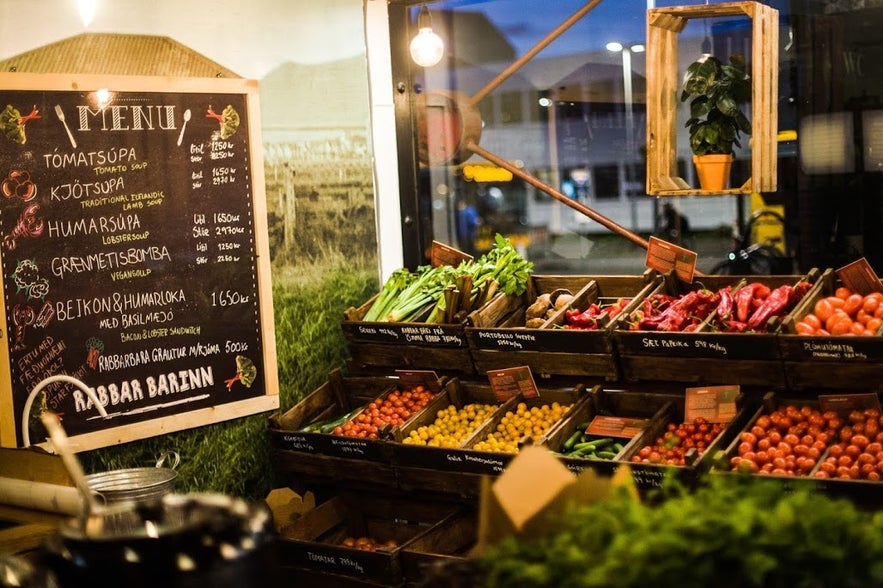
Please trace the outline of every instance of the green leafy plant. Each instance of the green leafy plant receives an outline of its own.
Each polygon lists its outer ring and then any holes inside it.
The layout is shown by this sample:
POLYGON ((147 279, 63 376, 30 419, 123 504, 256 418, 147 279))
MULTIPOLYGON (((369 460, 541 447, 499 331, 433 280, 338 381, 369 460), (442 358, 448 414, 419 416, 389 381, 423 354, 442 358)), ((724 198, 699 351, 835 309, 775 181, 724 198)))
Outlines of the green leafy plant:
POLYGON ((682 84, 681 102, 690 101, 690 116, 685 125, 689 130, 691 151, 696 155, 717 154, 733 154, 735 145, 741 147, 740 133, 751 134, 751 123, 739 106, 751 100, 751 80, 746 68, 744 57, 740 54, 734 54, 726 65, 713 56, 704 56, 690 65, 686 71, 682 84))
POLYGON ((554 534, 523 541, 508 536, 475 561, 477 585, 487 588, 547 588, 566 586, 577 588, 641 588, 650 586, 770 588, 799 587, 880 587, 883 576, 883 512, 862 511, 850 501, 828 497, 806 485, 787 488, 781 482, 749 476, 711 476, 695 492, 669 485, 669 491, 648 502, 636 502, 622 492, 589 505, 575 506, 561 518, 554 534))

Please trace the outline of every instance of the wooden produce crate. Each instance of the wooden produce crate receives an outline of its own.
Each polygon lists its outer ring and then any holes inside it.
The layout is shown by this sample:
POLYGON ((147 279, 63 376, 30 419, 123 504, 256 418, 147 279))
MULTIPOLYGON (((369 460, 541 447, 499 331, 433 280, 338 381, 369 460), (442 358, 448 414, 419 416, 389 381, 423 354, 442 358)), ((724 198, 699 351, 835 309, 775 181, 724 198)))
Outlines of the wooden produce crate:
MULTIPOLYGON (((349 352, 348 368, 354 373, 368 373, 387 372, 391 369, 431 369, 443 374, 456 375, 469 375, 475 373, 465 333, 466 326, 477 320, 480 311, 473 311, 464 322, 453 324, 432 324, 424 322, 378 322, 361 320, 370 308, 377 295, 359 307, 347 309, 341 325, 349 352)), ((483 316, 488 320, 495 319, 494 312, 507 313, 522 305, 522 297, 499 294, 493 298, 484 308, 492 305, 494 310, 487 310, 483 316)))
POLYGON ((403 576, 400 555, 403 546, 457 512, 457 504, 416 500, 401 495, 343 492, 318 505, 284 528, 277 541, 277 557, 284 567, 309 569, 324 573, 354 577, 360 580, 390 586, 402 584, 403 576), (370 538, 381 546, 372 551, 361 549, 347 544, 347 539, 370 538))
MULTIPOLYGON (((703 385, 710 384, 737 384, 778 388, 785 388, 785 373, 775 328, 764 332, 723 332, 711 330, 710 320, 706 320, 695 332, 678 332, 643 330, 630 330, 627 315, 618 318, 614 335, 624 380, 634 382, 644 380, 686 382, 703 385)), ((747 284, 758 282, 772 289, 785 284, 794 284, 803 278, 813 284, 818 280, 818 272, 814 270, 803 276, 706 276, 690 285, 670 278, 649 295, 660 292, 672 295, 682 295, 701 288, 716 291, 729 285, 734 291, 747 284)))
MULTIPOLYGON (((559 459, 573 472, 578 474, 586 469, 591 469, 600 475, 611 476, 621 463, 622 456, 629 452, 631 444, 641 438, 640 433, 650 426, 651 421, 662 419, 669 413, 673 404, 683 403, 683 394, 667 391, 663 393, 655 392, 648 393, 625 390, 608 390, 596 385, 591 391, 587 402, 580 404, 565 424, 546 439, 545 443, 550 450, 560 453, 559 459), (634 431, 631 437, 614 437, 624 446, 612 459, 577 457, 570 457, 562 453, 565 442, 578 431, 585 431, 589 423, 599 415, 622 422, 625 432, 634 431)), ((608 435, 596 435, 600 437, 608 435)))
MULTIPOLYGON (((472 498, 479 496, 482 477, 500 475, 515 454, 473 449, 475 444, 497 428, 508 411, 514 411, 519 403, 523 402, 529 407, 557 402, 571 407, 551 430, 568 419, 581 403, 587 401, 588 393, 584 386, 579 385, 571 388, 539 388, 540 396, 535 398, 525 398, 519 395, 505 401, 481 427, 475 431, 457 448, 431 447, 398 443, 392 446, 392 461, 399 487, 406 490, 450 493, 472 498)), ((451 403, 461 406, 469 402, 498 402, 489 386, 455 380, 446 387, 451 403)), ((428 409, 420 418, 424 424, 431 423, 436 416, 428 409)), ((416 420, 401 431, 406 435, 410 433, 410 428, 420 426, 420 420, 416 420)), ((523 443, 542 443, 543 438, 523 439, 523 443)))
POLYGON ((672 465, 657 463, 636 462, 635 458, 641 454, 641 450, 646 446, 655 444, 657 439, 666 432, 670 424, 678 425, 685 422, 685 397, 681 396, 661 407, 658 415, 654 415, 648 427, 631 441, 617 459, 630 465, 637 487, 642 490, 648 490, 659 487, 667 476, 672 476, 689 487, 697 482, 702 474, 711 468, 711 461, 736 436, 753 413, 753 402, 743 395, 737 399, 737 414, 711 442, 704 452, 698 452, 695 448, 688 450, 685 456, 685 465, 672 465))
MULTIPOLYGON (((813 398, 803 395, 799 397, 777 395, 772 392, 764 396, 762 404, 755 408, 750 418, 726 448, 718 453, 712 461, 711 474, 733 476, 752 475, 782 486, 788 489, 801 488, 839 498, 846 498, 859 505, 876 508, 883 506, 883 482, 858 479, 821 478, 816 475, 820 468, 820 464, 827 458, 833 444, 839 441, 840 428, 851 425, 848 415, 848 408, 837 413, 842 426, 834 430, 827 443, 811 470, 802 472, 798 475, 787 474, 773 470, 763 475, 753 471, 747 473, 733 470, 732 459, 739 454, 739 444, 743 442, 742 433, 754 431, 753 427, 759 424, 759 418, 768 417, 776 410, 784 410, 790 406, 800 409, 811 408, 824 416, 818 397, 813 398)), ((820 393, 838 396, 838 391, 825 390, 820 393)), ((822 425, 822 430, 826 430, 830 427, 822 425)))
MULTIPOLYGON (((647 85, 647 194, 665 196, 734 194, 776 191, 777 174, 778 84, 778 11, 758 2, 745 1, 654 8, 647 11, 647 85), (741 186, 713 192, 690 187, 677 173, 678 148, 677 137, 685 119, 678 120, 679 97, 683 72, 679 70, 678 37, 691 19, 708 19, 743 16, 751 20, 751 49, 745 60, 751 67, 751 176, 741 186)), ((719 55, 726 64, 730 55, 719 55)))
POLYGON ((421 585, 428 576, 441 573, 441 569, 447 570, 456 565, 466 563, 468 554, 477 541, 478 513, 471 509, 464 512, 456 512, 403 545, 400 554, 402 571, 406 584, 421 585))
POLYGON ((854 390, 867 389, 870 384, 883 380, 883 336, 864 337, 837 335, 798 335, 795 328, 797 322, 811 312, 817 301, 833 294, 840 284, 832 271, 828 270, 823 275, 818 288, 812 291, 803 304, 798 307, 783 324, 777 336, 788 388, 795 390, 833 389, 854 390))
POLYGON ((661 279, 653 271, 640 276, 532 276, 525 305, 508 314, 501 313, 491 306, 479 313, 500 317, 496 322, 491 316, 482 316, 481 326, 466 327, 466 334, 473 363, 478 373, 515 366, 529 365, 532 373, 541 378, 559 376, 594 377, 609 381, 617 380, 620 376, 611 333, 613 322, 605 319, 603 327, 595 330, 560 329, 564 313, 569 309, 586 310, 593 302, 604 306, 624 297, 633 300, 625 310, 630 311, 661 279), (555 292, 562 289, 568 291, 575 296, 570 305, 563 307, 539 328, 525 328, 525 309, 541 294, 555 292))
POLYGON ((441 395, 420 415, 399 430, 397 443, 390 445, 392 460, 398 482, 403 488, 418 490, 432 490, 477 497, 480 489, 480 473, 470 472, 469 468, 463 465, 474 457, 461 450, 462 443, 456 447, 440 447, 406 443, 404 439, 422 427, 431 425, 436 419, 439 412, 453 406, 459 409, 469 404, 484 404, 496 406, 498 411, 506 403, 496 397, 490 386, 467 383, 455 378, 447 382, 441 395))
POLYGON ((285 413, 271 416, 269 431, 275 465, 283 471, 321 478, 358 481, 369 480, 381 484, 396 485, 387 442, 382 439, 375 440, 349 437, 305 430, 308 425, 345 415, 397 388, 399 384, 397 378, 373 376, 346 377, 338 370, 333 370, 326 382, 285 413))

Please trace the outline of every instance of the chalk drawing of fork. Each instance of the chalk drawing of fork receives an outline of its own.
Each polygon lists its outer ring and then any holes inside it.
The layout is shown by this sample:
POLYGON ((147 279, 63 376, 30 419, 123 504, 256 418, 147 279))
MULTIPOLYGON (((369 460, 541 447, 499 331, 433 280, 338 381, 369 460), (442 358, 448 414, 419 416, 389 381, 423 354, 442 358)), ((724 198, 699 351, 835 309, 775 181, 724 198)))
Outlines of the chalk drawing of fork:
POLYGON ((54 109, 57 116, 63 125, 66 131, 70 141, 73 148, 76 148, 77 146, 76 142, 66 122, 65 116, 60 105, 55 105, 54 109))

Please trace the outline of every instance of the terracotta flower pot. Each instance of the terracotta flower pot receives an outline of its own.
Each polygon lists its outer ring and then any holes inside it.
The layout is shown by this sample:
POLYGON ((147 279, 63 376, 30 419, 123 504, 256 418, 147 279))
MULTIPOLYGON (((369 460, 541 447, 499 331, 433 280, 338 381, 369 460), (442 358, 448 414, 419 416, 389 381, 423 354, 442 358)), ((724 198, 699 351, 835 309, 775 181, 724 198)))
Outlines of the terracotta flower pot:
POLYGON ((734 157, 732 154, 708 154, 700 156, 694 155, 693 159, 699 178, 700 186, 702 190, 724 190, 728 186, 731 167, 734 157))

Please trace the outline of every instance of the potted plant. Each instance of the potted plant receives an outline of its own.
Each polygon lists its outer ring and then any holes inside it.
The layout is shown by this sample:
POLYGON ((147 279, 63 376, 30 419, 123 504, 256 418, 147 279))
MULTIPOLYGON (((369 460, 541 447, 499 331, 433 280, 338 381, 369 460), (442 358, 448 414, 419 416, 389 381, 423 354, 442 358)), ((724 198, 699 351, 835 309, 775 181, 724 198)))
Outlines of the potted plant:
POLYGON ((740 109, 740 105, 751 100, 751 81, 746 69, 744 57, 740 54, 733 54, 726 65, 713 56, 706 55, 691 64, 685 73, 682 85, 681 102, 690 101, 690 116, 685 125, 689 130, 691 150, 703 190, 720 190, 726 187, 734 154, 734 145, 741 147, 740 133, 751 134, 751 123, 740 109), (713 168, 707 169, 710 164, 713 168))

